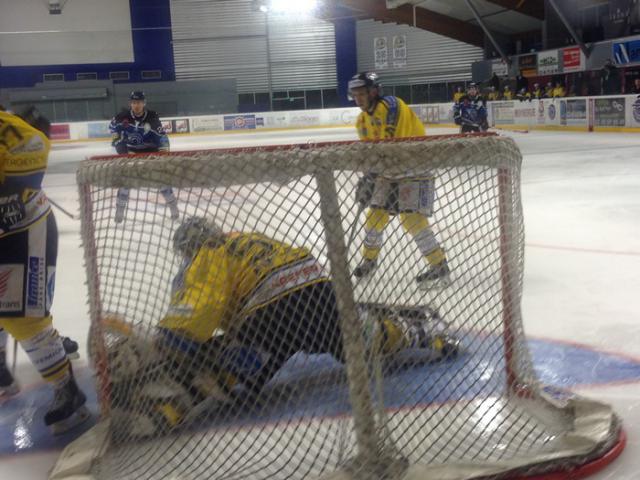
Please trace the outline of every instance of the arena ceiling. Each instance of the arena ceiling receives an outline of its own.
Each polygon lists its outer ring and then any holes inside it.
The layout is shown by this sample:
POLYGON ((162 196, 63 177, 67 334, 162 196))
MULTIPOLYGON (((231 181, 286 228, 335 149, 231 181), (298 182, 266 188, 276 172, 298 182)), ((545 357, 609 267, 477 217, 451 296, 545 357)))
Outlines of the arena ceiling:
POLYGON ((544 0, 337 0, 337 4, 347 9, 357 18, 368 18, 380 21, 410 25, 478 46, 484 46, 484 34, 469 3, 476 9, 481 20, 489 30, 507 36, 541 29, 544 16, 544 0))

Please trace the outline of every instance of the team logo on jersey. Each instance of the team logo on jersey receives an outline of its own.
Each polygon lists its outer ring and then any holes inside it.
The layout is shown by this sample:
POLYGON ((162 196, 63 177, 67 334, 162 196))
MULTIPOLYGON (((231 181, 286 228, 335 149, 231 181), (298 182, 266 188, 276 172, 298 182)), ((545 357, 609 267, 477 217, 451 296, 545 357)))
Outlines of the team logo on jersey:
POLYGON ((132 133, 127 135, 127 143, 132 145, 136 145, 144 143, 143 142, 143 136, 138 133, 132 133))
POLYGON ((24 143, 12 149, 11 152, 15 154, 22 153, 36 152, 44 150, 45 146, 43 139, 38 135, 34 135, 24 143))
POLYGON ((22 308, 23 288, 23 278, 24 266, 20 264, 0 265, 0 312, 21 312, 22 308))
POLYGON ((632 111, 634 119, 637 123, 640 123, 640 94, 637 98, 637 100, 633 103, 632 107, 632 111))

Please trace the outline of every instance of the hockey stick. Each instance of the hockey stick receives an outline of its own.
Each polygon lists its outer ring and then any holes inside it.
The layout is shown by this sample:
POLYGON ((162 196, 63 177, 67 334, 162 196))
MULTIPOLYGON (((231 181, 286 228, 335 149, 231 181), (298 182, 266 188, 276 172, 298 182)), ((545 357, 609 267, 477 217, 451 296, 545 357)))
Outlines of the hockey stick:
POLYGON ((346 245, 348 253, 352 244, 355 238, 356 233, 358 229, 358 225, 359 219, 361 215, 366 207, 361 202, 357 202, 358 204, 358 209, 355 215, 352 225, 350 227, 350 231, 347 244, 346 245))
POLYGON ((13 351, 12 366, 12 374, 15 378, 15 376, 17 361, 18 342, 15 338, 14 341, 13 351))
POLYGON ((78 216, 73 214, 67 210, 59 204, 53 200, 51 198, 47 197, 50 203, 64 214, 70 218, 74 220, 78 220, 81 218, 78 216))

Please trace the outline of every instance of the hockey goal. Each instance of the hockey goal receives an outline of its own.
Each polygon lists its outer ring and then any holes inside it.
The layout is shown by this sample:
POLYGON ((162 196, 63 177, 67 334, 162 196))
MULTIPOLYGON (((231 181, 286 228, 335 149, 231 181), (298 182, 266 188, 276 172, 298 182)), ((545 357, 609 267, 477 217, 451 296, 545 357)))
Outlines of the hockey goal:
MULTIPOLYGON (((66 448, 50 478, 60 479, 81 473, 104 479, 200 478, 251 479, 284 478, 435 479, 580 478, 609 463, 625 446, 620 421, 608 406, 541 385, 533 369, 523 331, 520 305, 522 292, 524 233, 520 194, 521 154, 512 139, 489 135, 456 135, 371 143, 349 142, 222 150, 208 150, 130 157, 94 158, 83 163, 77 175, 80 190, 83 239, 89 283, 91 319, 91 354, 96 370, 101 412, 100 424, 66 448), (113 361, 112 350, 121 336, 151 337, 169 305, 172 281, 181 263, 172 250, 172 236, 183 219, 206 217, 227 231, 258 232, 289 244, 308 248, 329 274, 336 289, 345 356, 344 365, 329 355, 295 354, 259 394, 241 406, 201 409, 191 422, 168 433, 141 436, 123 427, 120 407, 139 387, 135 369, 146 361, 143 348, 129 362, 113 361), (387 226, 378 268, 370 277, 358 281, 350 274, 359 261, 364 237, 364 213, 353 199, 358 178, 370 170, 387 177, 428 174, 436 177, 436 201, 430 226, 446 252, 453 280, 446 288, 419 289, 414 279, 426 265, 413 241, 394 217, 387 226), (459 355, 436 362, 424 361, 419 352, 407 350, 394 359, 366 347, 362 312, 402 316, 405 311, 421 311, 443 323, 448 334, 461 340, 459 355), (182 218, 173 222, 157 189, 171 184, 177 196, 182 218), (117 188, 131 188, 124 222, 114 223, 117 188)), ((155 406, 141 403, 138 410, 155 406)))

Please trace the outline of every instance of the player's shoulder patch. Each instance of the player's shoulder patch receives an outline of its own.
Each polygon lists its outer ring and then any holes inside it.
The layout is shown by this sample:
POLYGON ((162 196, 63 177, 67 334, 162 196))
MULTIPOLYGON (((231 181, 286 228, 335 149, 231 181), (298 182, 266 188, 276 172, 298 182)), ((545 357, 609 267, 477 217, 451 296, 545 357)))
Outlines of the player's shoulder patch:
POLYGON ((390 109, 397 108, 398 104, 398 98, 394 96, 385 96, 381 98, 381 102, 390 109))

